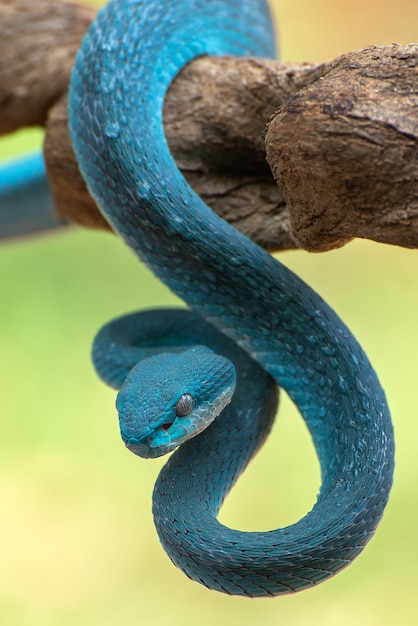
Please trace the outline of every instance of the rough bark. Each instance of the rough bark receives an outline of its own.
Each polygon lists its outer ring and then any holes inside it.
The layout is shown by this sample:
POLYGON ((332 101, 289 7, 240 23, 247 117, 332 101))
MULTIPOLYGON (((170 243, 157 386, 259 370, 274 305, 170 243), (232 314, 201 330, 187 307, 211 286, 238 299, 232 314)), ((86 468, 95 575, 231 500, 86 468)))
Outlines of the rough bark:
MULTIPOLYGON (((377 47, 354 52, 326 64, 285 64, 261 59, 201 58, 184 68, 168 92, 164 113, 165 129, 172 153, 192 187, 223 217, 270 251, 301 246, 311 250, 324 250, 342 245, 353 237, 364 237, 410 247, 418 247, 418 197, 417 180, 418 136, 417 69, 418 45, 377 47), (278 106, 279 110, 265 130, 266 124, 278 106), (265 162, 266 149, 271 171, 265 162), (272 170, 280 188, 274 183, 272 170)), ((109 228, 89 196, 76 166, 68 134, 65 98, 71 66, 82 35, 95 13, 92 9, 52 0, 0 0, 0 132, 8 132, 21 126, 47 123, 45 153, 50 181, 60 213, 79 223, 100 228, 109 228)))
POLYGON ((268 161, 289 207, 292 234, 300 246, 311 251, 322 251, 341 246, 355 236, 412 248, 418 247, 418 45, 394 46, 374 47, 345 55, 336 61, 332 70, 319 81, 301 92, 280 108, 270 123, 266 139, 268 161))
POLYGON ((58 2, 54 0, 0 0, 0 134, 8 133, 25 126, 44 125, 49 108, 67 91, 70 71, 81 40, 95 14, 93 9, 72 3, 58 2))

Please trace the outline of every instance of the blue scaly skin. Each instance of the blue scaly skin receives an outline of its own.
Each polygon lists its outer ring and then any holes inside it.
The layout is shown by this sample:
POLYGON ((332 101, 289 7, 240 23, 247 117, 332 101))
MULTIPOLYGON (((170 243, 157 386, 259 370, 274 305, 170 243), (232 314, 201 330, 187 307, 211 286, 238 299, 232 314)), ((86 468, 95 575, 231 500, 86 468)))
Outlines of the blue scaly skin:
POLYGON ((65 222, 56 215, 54 209, 54 202, 48 184, 43 158, 41 152, 35 152, 10 161, 0 164, 0 241, 11 238, 34 234, 64 226, 65 222))
MULTIPOLYGON (((269 427, 256 407, 254 420, 234 414, 235 398, 205 432, 180 446, 158 477, 153 499, 154 518, 161 542, 174 563, 193 579, 213 589, 236 595, 269 596, 302 590, 328 578, 353 560, 372 536, 385 507, 392 482, 394 448, 392 427, 385 397, 376 376, 361 348, 341 321, 322 299, 284 266, 216 216, 189 187, 175 165, 163 134, 162 104, 170 82, 186 63, 202 54, 273 56, 275 47, 269 11, 263 0, 113 0, 101 11, 84 40, 72 75, 69 99, 70 128, 80 168, 92 194, 106 218, 139 258, 198 314, 250 355, 293 398, 309 428, 321 463, 322 484, 316 505, 299 523, 269 532, 249 533, 225 528, 215 517, 225 494, 269 427), (255 436, 251 426, 262 433, 255 436)), ((153 393, 156 378, 169 381, 161 355, 156 356, 154 372, 148 344, 144 345, 148 358, 137 383, 134 374, 127 377, 128 391, 121 391, 119 403, 122 435, 129 446, 141 453, 159 444, 173 425, 173 408, 184 394, 198 393, 187 373, 187 388, 170 389, 169 400, 161 390, 153 393), (155 432, 140 408, 153 400, 156 426, 155 432), (138 419, 133 413, 137 385, 138 419)), ((132 325, 121 326, 122 352, 130 362, 129 344, 138 350, 132 325)), ((266 414, 272 416, 272 393, 267 378, 260 376, 268 396, 266 414)), ((245 406, 257 392, 252 384, 241 386, 245 406)), ((152 314, 157 327, 166 322, 165 314, 152 314)), ((94 352, 118 351, 117 346, 100 346, 94 352)), ((185 372, 191 356, 186 348, 183 355, 185 372)), ((211 381, 211 369, 198 376, 211 381)), ((208 349, 202 349, 204 360, 210 361, 208 349)), ((235 363, 239 381, 241 364, 235 363)), ((167 368, 174 367, 170 353, 167 368)), ((200 344, 206 344, 204 328, 200 344)), ((197 370, 194 356, 191 370, 197 370)), ((120 370, 116 379, 125 379, 120 370)))

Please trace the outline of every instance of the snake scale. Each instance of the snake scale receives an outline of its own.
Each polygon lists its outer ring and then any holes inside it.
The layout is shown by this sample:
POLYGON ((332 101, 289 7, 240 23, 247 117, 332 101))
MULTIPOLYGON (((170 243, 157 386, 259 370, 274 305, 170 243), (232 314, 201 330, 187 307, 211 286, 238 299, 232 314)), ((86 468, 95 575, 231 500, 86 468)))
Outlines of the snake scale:
POLYGON ((392 483, 394 456, 393 431, 384 393, 365 354, 344 324, 317 294, 275 259, 215 215, 189 187, 174 163, 163 132, 162 107, 167 88, 180 69, 195 57, 205 54, 275 56, 275 39, 269 10, 264 0, 112 0, 99 13, 83 41, 72 75, 69 96, 70 130, 81 171, 102 213, 130 248, 190 308, 134 313, 110 322, 97 334, 92 353, 99 376, 120 391, 117 397, 121 434, 126 446, 140 456, 155 457, 175 449, 158 477, 153 494, 153 512, 159 538, 172 561, 192 579, 224 593, 248 596, 273 596, 302 590, 323 581, 352 562, 372 536, 384 510, 392 483), (299 409, 311 433, 320 463, 322 483, 315 507, 294 525, 267 532, 243 532, 225 527, 216 518, 223 499, 269 432, 277 408, 278 386, 284 388, 299 409))

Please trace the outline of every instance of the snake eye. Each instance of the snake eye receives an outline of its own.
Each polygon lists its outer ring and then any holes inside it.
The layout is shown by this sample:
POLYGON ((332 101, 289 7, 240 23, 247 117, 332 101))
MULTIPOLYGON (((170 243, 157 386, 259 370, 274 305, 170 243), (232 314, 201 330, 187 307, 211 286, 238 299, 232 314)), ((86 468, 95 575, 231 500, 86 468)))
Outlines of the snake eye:
POLYGON ((175 407, 176 415, 179 417, 183 417, 189 414, 193 410, 194 406, 194 398, 188 393, 186 393, 181 395, 181 396, 177 402, 175 407))

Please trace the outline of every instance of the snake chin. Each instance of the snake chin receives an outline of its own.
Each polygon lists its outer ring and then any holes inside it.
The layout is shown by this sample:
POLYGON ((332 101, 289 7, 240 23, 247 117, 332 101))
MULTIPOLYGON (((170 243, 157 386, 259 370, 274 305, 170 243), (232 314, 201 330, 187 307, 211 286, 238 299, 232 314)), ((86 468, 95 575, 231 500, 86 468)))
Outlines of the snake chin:
POLYGON ((131 371, 117 397, 116 406, 118 411, 121 436, 127 448, 135 454, 144 458, 155 458, 171 452, 180 445, 205 430, 231 401, 235 389, 236 379, 235 367, 228 359, 215 353, 205 346, 197 346, 179 353, 158 354, 140 361, 131 371), (189 403, 190 411, 184 416, 185 399, 189 403))

